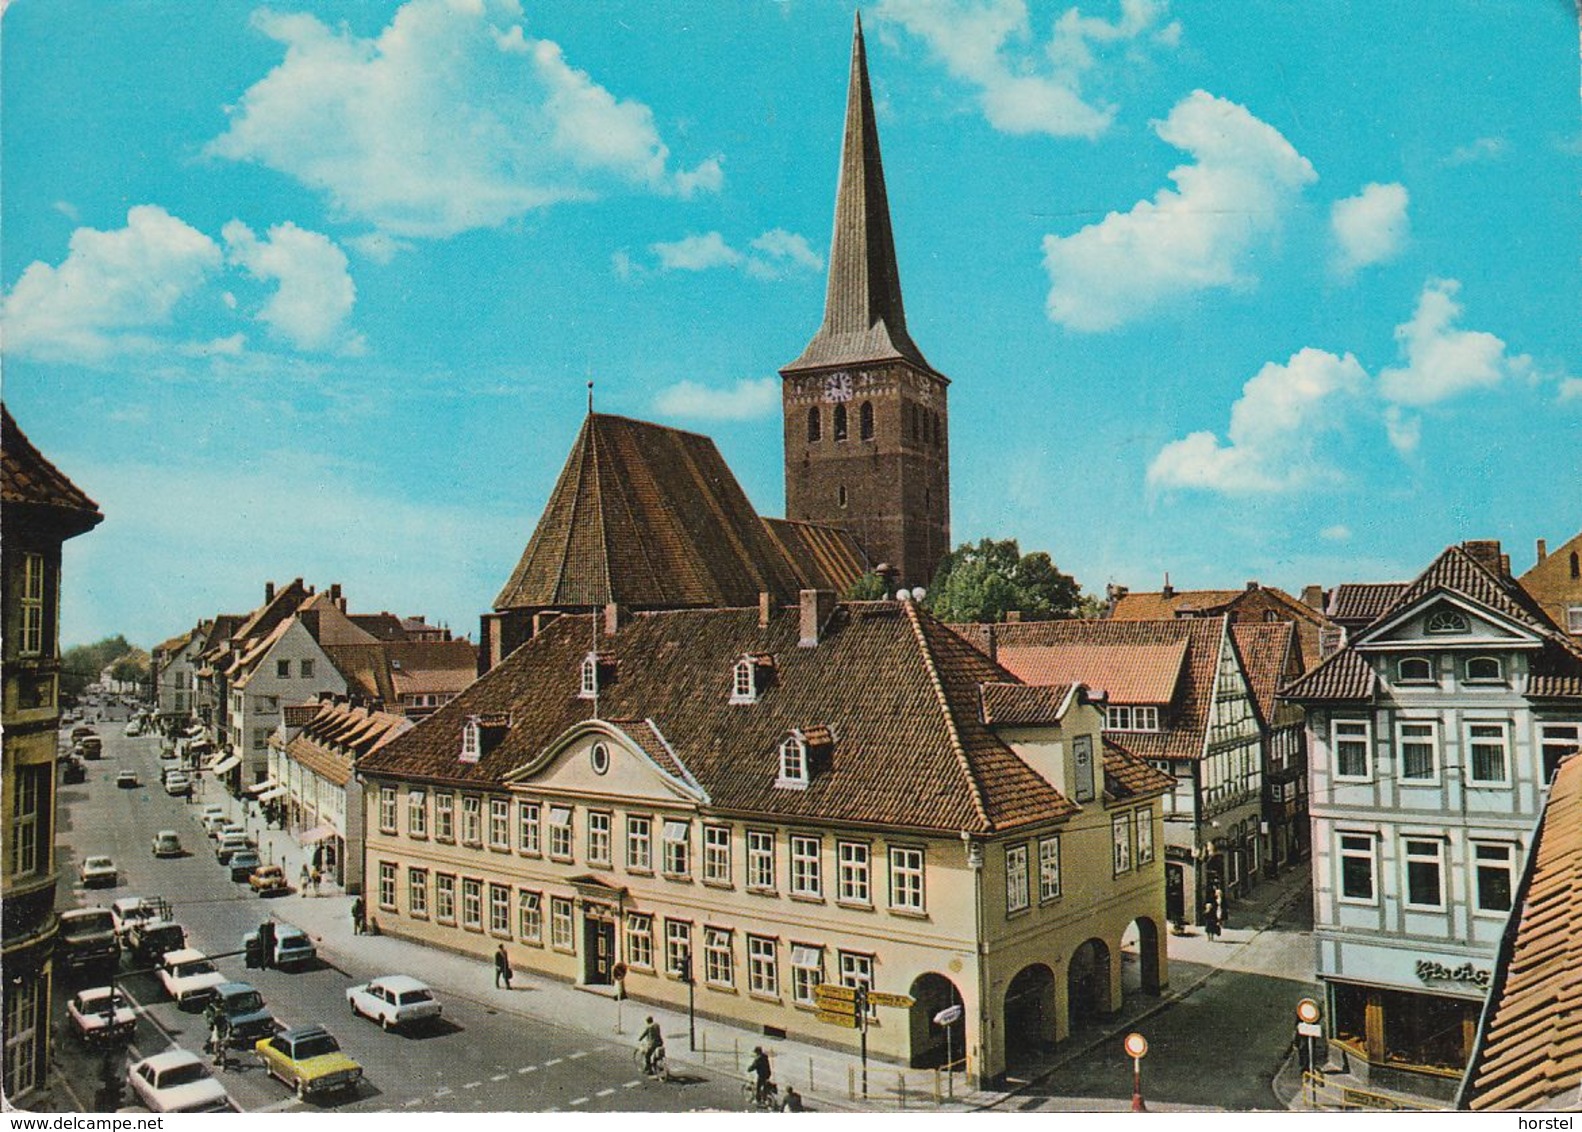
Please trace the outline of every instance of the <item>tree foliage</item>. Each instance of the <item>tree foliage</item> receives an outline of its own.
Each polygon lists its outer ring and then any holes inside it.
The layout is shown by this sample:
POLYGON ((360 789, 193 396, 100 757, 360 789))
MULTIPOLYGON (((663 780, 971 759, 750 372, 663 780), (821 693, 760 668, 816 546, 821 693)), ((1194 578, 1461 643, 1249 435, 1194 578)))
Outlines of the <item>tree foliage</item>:
POLYGON ((862 575, 841 595, 841 599, 847 601, 866 601, 881 600, 888 596, 884 578, 870 571, 862 575))
POLYGON ((74 646, 65 650, 61 658, 61 690, 64 695, 76 698, 90 684, 98 681, 103 670, 119 659, 133 653, 134 648, 123 635, 118 634, 87 645, 74 646))
POLYGON ((1000 622, 1015 610, 1023 620, 1049 620, 1077 616, 1081 601, 1081 588, 1072 577, 1060 572, 1047 552, 1021 553, 1017 540, 983 540, 976 544, 964 543, 945 557, 938 568, 924 605, 946 622, 1000 622))

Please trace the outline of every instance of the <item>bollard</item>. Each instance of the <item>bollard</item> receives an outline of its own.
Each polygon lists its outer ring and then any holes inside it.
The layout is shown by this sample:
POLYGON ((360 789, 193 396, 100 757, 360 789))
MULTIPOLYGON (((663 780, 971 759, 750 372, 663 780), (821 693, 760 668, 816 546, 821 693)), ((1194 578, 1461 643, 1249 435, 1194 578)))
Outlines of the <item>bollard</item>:
POLYGON ((904 1073, 898 1071, 897 1075, 898 1089, 898 1106, 901 1110, 905 1110, 906 1106, 906 1086, 904 1073))
POLYGON ((739 1038, 733 1037, 732 1043, 733 1049, 733 1072, 737 1073, 741 1073, 740 1056, 740 1043, 739 1038))
POLYGON ((855 1070, 854 1066, 848 1065, 848 1093, 849 1099, 856 1100, 855 1070))
POLYGON ((813 1059, 810 1055, 808 1058, 808 1090, 810 1094, 815 1091, 814 1084, 814 1068, 813 1059))
POLYGON ((938 1067, 935 1067, 933 1075, 933 1093, 936 1104, 942 1103, 942 1097, 940 1083, 940 1072, 938 1067))
POLYGON ((700 1052, 703 1063, 707 1065, 707 1031, 705 1030, 700 1035, 700 1052))

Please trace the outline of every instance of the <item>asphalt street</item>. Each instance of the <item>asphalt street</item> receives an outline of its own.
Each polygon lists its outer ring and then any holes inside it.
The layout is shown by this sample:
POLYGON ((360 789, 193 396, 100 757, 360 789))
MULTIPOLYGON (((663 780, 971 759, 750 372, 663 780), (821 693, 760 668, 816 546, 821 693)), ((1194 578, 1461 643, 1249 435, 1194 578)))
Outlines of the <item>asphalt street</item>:
MULTIPOLYGON (((160 784, 159 739, 126 737, 119 721, 100 726, 106 757, 89 765, 88 783, 61 787, 58 832, 59 908, 110 903, 126 895, 165 896, 193 946, 211 955, 226 977, 255 985, 278 1021, 286 1025, 323 1023, 366 1071, 357 1093, 303 1104, 263 1071, 252 1054, 238 1051, 220 1077, 242 1111, 289 1111, 307 1108, 352 1111, 645 1111, 740 1110, 740 1079, 728 1073, 684 1076, 663 1083, 640 1075, 628 1037, 602 1041, 581 1031, 448 995, 442 1024, 423 1033, 382 1032, 375 1023, 351 1017, 344 988, 388 972, 344 963, 341 968, 321 962, 300 972, 248 970, 240 953, 242 937, 267 917, 267 904, 216 863, 211 843, 195 821, 199 806, 166 795, 160 784), (84 855, 111 855, 122 871, 118 886, 83 891, 76 885, 77 867, 84 855), (188 855, 174 859, 154 859, 150 840, 159 829, 178 830, 188 855), (117 789, 115 773, 126 768, 138 771, 141 787, 117 789)), ((201 1052, 205 1037, 201 1014, 179 1011, 151 973, 136 974, 123 964, 123 987, 141 1010, 131 1047, 101 1051, 85 1049, 63 1025, 65 1000, 78 988, 107 982, 106 973, 62 977, 55 1000, 57 1107, 100 1113, 132 1104, 125 1082, 126 1066, 174 1044, 201 1052)))

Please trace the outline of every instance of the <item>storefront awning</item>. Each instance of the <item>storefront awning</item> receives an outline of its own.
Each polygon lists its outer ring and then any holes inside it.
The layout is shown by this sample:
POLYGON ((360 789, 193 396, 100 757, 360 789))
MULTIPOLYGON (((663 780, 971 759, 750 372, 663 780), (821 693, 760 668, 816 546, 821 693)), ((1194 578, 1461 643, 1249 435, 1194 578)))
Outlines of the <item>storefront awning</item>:
POLYGON ((240 765, 243 757, 239 754, 233 754, 222 758, 211 766, 212 772, 216 774, 226 774, 240 765))
POLYGON ((257 795, 257 799, 262 802, 272 801, 284 796, 288 793, 287 787, 281 785, 277 785, 257 795))
POLYGON ((272 790, 281 785, 277 780, 271 777, 263 781, 247 787, 245 793, 262 796, 268 791, 272 790))
POLYGON ((302 844, 309 844, 338 836, 338 832, 332 825, 322 824, 301 835, 297 840, 302 844))

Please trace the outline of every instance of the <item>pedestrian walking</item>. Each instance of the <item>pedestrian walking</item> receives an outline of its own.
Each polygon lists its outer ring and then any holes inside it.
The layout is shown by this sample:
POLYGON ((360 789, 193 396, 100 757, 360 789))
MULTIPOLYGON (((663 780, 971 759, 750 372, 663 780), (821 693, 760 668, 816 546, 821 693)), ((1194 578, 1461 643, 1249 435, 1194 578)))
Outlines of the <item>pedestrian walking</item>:
POLYGON ((310 883, 311 875, 308 865, 304 862, 301 869, 299 877, 299 891, 306 896, 310 883))
POLYGON ((318 868, 313 868, 311 875, 311 882, 313 893, 317 897, 320 893, 320 886, 322 875, 318 868))
POLYGON ((1204 904, 1203 911, 1204 930, 1206 937, 1212 940, 1216 940, 1220 933, 1220 924, 1217 907, 1212 899, 1204 904))
POLYGON ((495 987, 499 987, 503 981, 506 990, 510 990, 513 975, 511 962, 503 942, 498 947, 494 956, 495 976, 495 987))
POLYGON ((351 916, 355 935, 361 935, 365 933, 365 906, 362 897, 358 896, 354 900, 351 906, 351 916))

